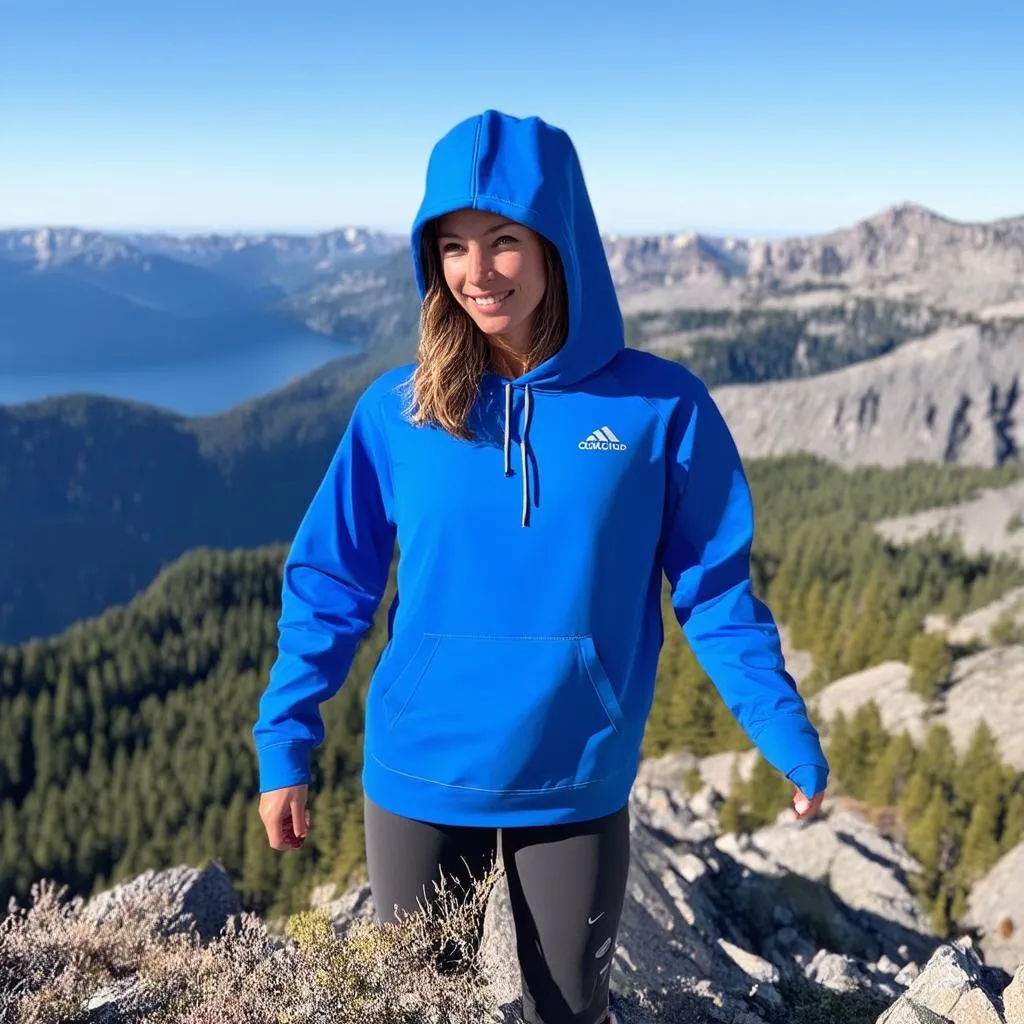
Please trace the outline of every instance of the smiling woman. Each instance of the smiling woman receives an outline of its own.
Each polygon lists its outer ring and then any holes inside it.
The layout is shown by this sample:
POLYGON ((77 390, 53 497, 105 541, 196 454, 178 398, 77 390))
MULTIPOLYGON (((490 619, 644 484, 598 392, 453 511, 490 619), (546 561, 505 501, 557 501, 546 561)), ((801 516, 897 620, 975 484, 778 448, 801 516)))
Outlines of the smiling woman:
POLYGON ((546 282, 544 245, 540 236, 529 228, 486 211, 462 209, 439 219, 437 226, 437 240, 444 278, 452 294, 468 312, 478 327, 501 347, 500 351, 513 370, 509 376, 520 376, 531 346, 531 323, 533 314, 544 295, 546 282))
POLYGON ((454 436, 468 440, 467 418, 476 399, 480 375, 487 369, 510 381, 547 361, 563 346, 568 330, 568 307, 563 266, 558 247, 540 233, 508 217, 481 209, 461 208, 424 223, 420 245, 420 257, 426 290, 422 305, 419 362, 413 382, 416 404, 414 423, 437 423, 454 436))
POLYGON ((279 650, 253 733, 260 759, 261 815, 274 849, 295 849, 307 834, 311 752, 324 738, 318 706, 339 689, 385 590, 396 543, 401 547, 387 640, 367 692, 363 771, 368 874, 377 916, 387 922, 428 903, 445 878, 464 888, 501 852, 517 940, 524 1019, 532 1024, 609 1024, 612 953, 625 898, 629 861, 629 794, 635 778, 662 644, 662 574, 691 648, 766 759, 793 783, 796 813, 814 814, 823 796, 829 768, 805 705, 785 667, 775 621, 751 591, 752 498, 728 427, 702 382, 680 365, 627 346, 614 283, 575 149, 566 133, 536 117, 520 119, 491 110, 456 125, 435 148, 409 244, 421 305, 418 359, 378 377, 363 394, 291 546, 284 571, 279 650))

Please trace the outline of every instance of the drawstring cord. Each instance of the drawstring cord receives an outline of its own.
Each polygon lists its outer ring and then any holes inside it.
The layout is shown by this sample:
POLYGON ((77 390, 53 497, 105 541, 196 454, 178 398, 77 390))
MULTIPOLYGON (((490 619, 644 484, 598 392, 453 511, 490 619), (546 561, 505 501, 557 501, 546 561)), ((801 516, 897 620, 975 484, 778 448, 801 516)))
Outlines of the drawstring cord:
MULTIPOLYGON (((529 525, 529 517, 530 505, 527 442, 532 406, 532 394, 528 383, 524 388, 524 417, 521 444, 521 466, 523 503, 521 524, 524 528, 529 525)), ((512 407, 512 385, 508 382, 505 386, 504 460, 504 472, 506 477, 511 476, 511 429, 512 407)))
POLYGON ((505 389, 505 409, 504 432, 504 473, 506 477, 511 476, 510 457, 510 447, 511 443, 510 432, 510 427, 512 403, 512 388, 511 384, 506 384, 505 389))
POLYGON ((530 421, 532 394, 528 383, 525 387, 525 403, 521 450, 521 457, 523 488, 523 498, 522 527, 529 526, 529 479, 527 459, 528 435, 530 421))

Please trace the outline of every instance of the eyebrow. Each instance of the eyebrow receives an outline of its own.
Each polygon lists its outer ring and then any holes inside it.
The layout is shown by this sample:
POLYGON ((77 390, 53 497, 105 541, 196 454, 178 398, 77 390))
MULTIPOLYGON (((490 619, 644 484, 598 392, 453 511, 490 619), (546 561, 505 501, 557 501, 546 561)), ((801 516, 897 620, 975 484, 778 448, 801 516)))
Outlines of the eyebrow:
MULTIPOLYGON (((485 235, 490 235, 505 227, 518 227, 519 225, 511 221, 504 221, 484 232, 485 235)), ((459 239, 463 237, 449 231, 447 232, 438 232, 437 239, 446 238, 455 238, 459 239)))

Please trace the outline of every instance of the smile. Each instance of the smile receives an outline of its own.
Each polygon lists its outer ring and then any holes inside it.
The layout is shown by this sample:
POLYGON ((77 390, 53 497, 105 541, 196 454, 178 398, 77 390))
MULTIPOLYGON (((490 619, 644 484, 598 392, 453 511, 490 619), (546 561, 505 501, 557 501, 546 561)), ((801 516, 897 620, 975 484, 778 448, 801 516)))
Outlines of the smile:
POLYGON ((482 308, 486 308, 493 307, 502 303, 506 298, 512 294, 512 290, 499 294, 480 298, 468 296, 476 305, 482 308))

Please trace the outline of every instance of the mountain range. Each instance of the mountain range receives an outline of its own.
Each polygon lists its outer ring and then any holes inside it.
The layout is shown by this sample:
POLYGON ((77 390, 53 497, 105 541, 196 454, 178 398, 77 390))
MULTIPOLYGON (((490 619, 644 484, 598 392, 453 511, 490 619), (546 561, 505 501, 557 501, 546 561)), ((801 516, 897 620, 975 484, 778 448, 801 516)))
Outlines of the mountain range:
MULTIPOLYGON (((0 231, 0 372, 59 361, 120 362, 157 349, 251 344, 260 337, 287 339, 302 331, 351 339, 358 349, 278 391, 211 417, 189 418, 130 402, 77 395, 0 408, 0 643, 50 633, 136 593, 163 566, 194 545, 237 547, 287 540, 337 441, 356 397, 377 372, 413 357, 419 308, 405 239, 354 227, 312 236, 116 235, 65 228, 0 231)), ((964 225, 912 204, 901 204, 844 229, 813 237, 762 241, 680 233, 603 239, 625 317, 628 342, 685 362, 711 385, 746 457, 806 450, 840 463, 898 464, 912 459, 1001 465, 1019 459, 1019 378, 1024 356, 1024 217, 964 225)))

